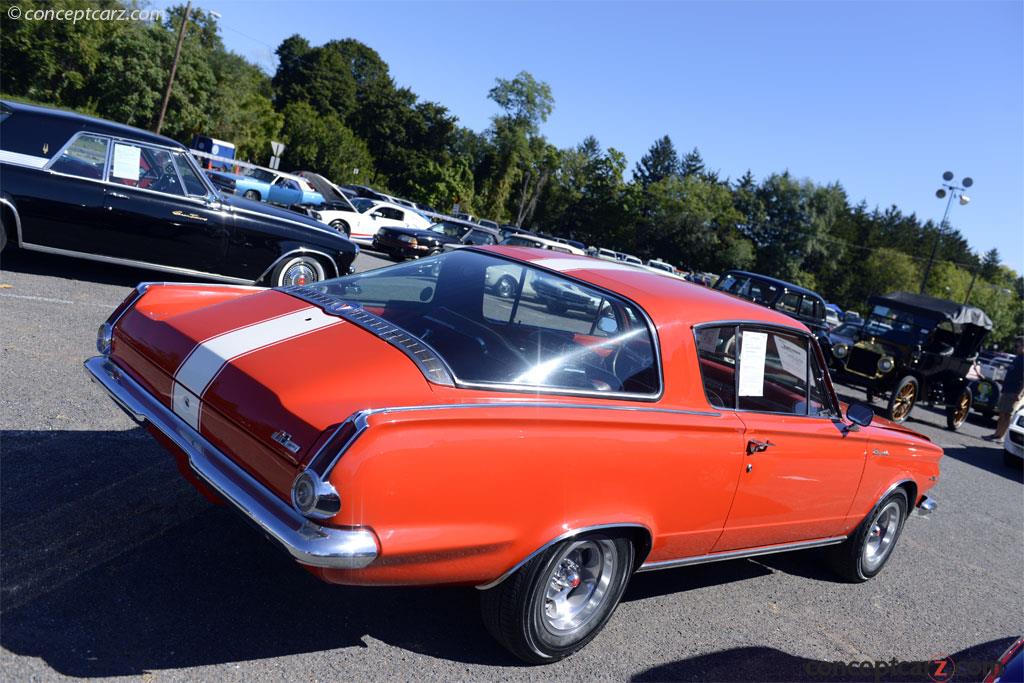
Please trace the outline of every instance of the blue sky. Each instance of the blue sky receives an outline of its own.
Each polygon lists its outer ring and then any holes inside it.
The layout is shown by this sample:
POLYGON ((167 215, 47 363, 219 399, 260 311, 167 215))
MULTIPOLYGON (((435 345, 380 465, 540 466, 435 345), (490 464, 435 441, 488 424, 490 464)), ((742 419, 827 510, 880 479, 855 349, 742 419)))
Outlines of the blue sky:
POLYGON ((631 167, 657 137, 668 133, 681 151, 699 147, 708 165, 734 178, 750 168, 758 178, 782 169, 819 182, 840 181, 854 203, 864 198, 871 207, 894 205, 925 218, 940 219, 945 204, 933 196, 946 169, 975 178, 969 207, 955 206, 950 219, 979 253, 996 246, 1007 264, 1024 273, 1024 2, 688 2, 475 2, 244 2, 200 0, 198 6, 220 12, 225 45, 273 72, 273 50, 285 37, 298 32, 314 44, 351 36, 378 50, 396 80, 425 99, 441 102, 467 126, 482 131, 497 108, 485 96, 497 77, 511 77, 523 69, 552 85, 556 108, 542 131, 557 146, 572 146, 591 133, 604 145, 625 152, 631 167))

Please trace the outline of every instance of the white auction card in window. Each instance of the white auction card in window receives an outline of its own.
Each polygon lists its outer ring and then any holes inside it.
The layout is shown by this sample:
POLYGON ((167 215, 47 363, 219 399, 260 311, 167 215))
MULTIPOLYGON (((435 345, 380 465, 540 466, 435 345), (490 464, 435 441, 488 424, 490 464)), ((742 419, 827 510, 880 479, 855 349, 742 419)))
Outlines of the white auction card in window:
POLYGON ((115 144, 114 150, 112 174, 114 177, 132 180, 138 182, 140 175, 140 161, 141 149, 138 147, 120 144, 115 144))
POLYGON ((758 397, 763 396, 764 373, 767 344, 767 333, 744 331, 741 337, 740 370, 739 381, 739 396, 749 396, 758 397))

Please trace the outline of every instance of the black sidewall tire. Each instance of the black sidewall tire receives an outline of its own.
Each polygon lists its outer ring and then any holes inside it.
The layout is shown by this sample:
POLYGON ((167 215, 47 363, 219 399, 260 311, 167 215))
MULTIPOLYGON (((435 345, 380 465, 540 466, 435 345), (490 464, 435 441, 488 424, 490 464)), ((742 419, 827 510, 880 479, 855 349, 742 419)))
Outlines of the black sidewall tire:
POLYGON ((902 378, 892 391, 887 407, 886 416, 892 421, 901 424, 909 418, 920 396, 920 386, 916 379, 909 375, 902 378), (895 405, 898 394, 908 383, 913 383, 915 388, 914 399, 905 416, 898 420, 893 418, 893 409, 895 405))
POLYGON ((315 258, 306 256, 301 257, 287 258, 277 265, 272 273, 271 277, 270 286, 275 287, 279 287, 283 286, 282 279, 287 269, 301 261, 309 264, 312 268, 320 277, 312 282, 320 281, 326 277, 323 271, 323 266, 315 258))
POLYGON ((517 287, 517 283, 514 278, 508 275, 505 275, 500 278, 496 289, 499 297, 504 298, 511 298, 515 295, 515 291, 517 287))
POLYGON ((857 528, 851 538, 832 549, 831 558, 833 569, 841 576, 851 582, 858 583, 866 581, 880 573, 890 560, 896 548, 909 514, 910 502, 906 492, 902 487, 898 487, 879 502, 857 528), (867 571, 863 565, 863 551, 871 528, 877 516, 894 499, 899 501, 901 510, 901 519, 888 553, 880 565, 873 570, 867 571))
POLYGON ((258 192, 254 190, 247 190, 243 195, 244 198, 253 201, 260 201, 260 196, 258 192))
POLYGON ((346 221, 338 219, 339 220, 332 221, 330 225, 336 229, 344 233, 345 237, 348 238, 351 236, 351 230, 349 226, 346 221))

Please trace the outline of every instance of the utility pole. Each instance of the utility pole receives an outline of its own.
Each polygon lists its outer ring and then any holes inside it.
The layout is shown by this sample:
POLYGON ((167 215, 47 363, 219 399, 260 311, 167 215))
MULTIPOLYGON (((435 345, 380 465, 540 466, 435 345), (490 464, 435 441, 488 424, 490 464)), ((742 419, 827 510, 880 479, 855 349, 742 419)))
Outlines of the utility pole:
POLYGON ((185 34, 186 27, 189 19, 191 7, 191 0, 189 0, 185 8, 174 54, 166 89, 158 119, 155 128, 155 132, 159 134, 163 125, 166 112, 171 94, 177 66, 179 60, 185 34))

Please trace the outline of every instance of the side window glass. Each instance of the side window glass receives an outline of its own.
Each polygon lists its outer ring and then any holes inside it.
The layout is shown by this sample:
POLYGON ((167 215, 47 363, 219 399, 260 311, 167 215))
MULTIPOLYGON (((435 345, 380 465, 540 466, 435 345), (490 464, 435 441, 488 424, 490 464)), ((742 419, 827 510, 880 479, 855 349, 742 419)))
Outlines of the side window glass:
POLYGON ((830 396, 825 377, 826 372, 818 360, 818 355, 812 351, 810 358, 810 377, 808 413, 813 416, 822 416, 837 417, 830 396))
POLYGON ((802 301, 800 311, 801 315, 811 318, 817 318, 816 311, 815 302, 813 299, 805 297, 802 301))
POLYGON ((490 322, 503 323, 507 324, 511 321, 512 313, 522 276, 523 267, 510 264, 490 265, 485 270, 484 290, 482 311, 484 319, 490 322))
POLYGON ((208 193, 206 186, 199 177, 184 153, 176 152, 174 156, 178 171, 181 177, 188 195, 195 196, 205 197, 208 193))
POLYGON ((107 138, 88 135, 82 135, 73 142, 50 167, 52 171, 91 179, 102 180, 109 142, 107 138))
POLYGON ((702 328, 696 331, 695 337, 700 370, 706 397, 711 405, 720 408, 735 409, 736 345, 735 326, 702 328))
POLYGON ((117 142, 114 146, 109 177, 112 182, 134 187, 144 187, 151 179, 145 178, 145 174, 150 170, 149 164, 144 160, 141 147, 125 143, 117 142))
POLYGON ((793 293, 787 293, 781 298, 777 308, 783 311, 793 313, 797 313, 799 310, 801 298, 799 294, 793 293))
POLYGON ((807 394, 808 355, 807 341, 803 337, 774 332, 743 330, 740 339, 738 392, 739 408, 745 410, 803 415, 808 415, 807 394))

